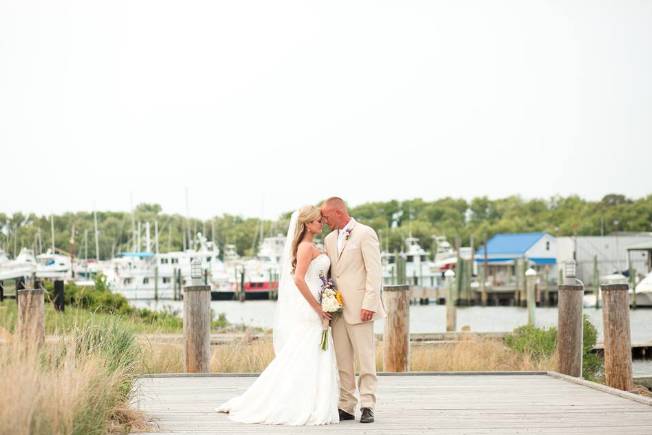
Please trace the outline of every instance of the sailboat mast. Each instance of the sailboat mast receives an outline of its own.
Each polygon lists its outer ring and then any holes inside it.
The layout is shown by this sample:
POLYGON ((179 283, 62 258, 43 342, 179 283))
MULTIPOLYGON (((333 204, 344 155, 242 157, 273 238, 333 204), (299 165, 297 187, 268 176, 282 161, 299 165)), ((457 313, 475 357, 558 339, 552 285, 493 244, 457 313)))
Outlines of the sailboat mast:
POLYGON ((159 252, 159 237, 158 226, 158 222, 156 219, 154 223, 155 241, 155 252, 158 256, 159 252))
POLYGON ((94 223, 95 243, 95 252, 96 260, 99 261, 99 233, 98 229, 97 214, 95 209, 94 211, 94 223))
POLYGON ((188 187, 185 187, 185 234, 186 234, 184 246, 184 250, 189 249, 190 245, 190 235, 189 212, 189 200, 188 187))
POLYGON ((145 224, 145 229, 146 233, 145 236, 145 240, 146 252, 151 252, 151 245, 150 228, 150 224, 151 223, 147 222, 145 224))
POLYGON ((51 247, 53 254, 54 252, 55 247, 54 228, 54 215, 51 215, 51 247))
POLYGON ((135 251, 136 252, 140 252, 140 251, 142 248, 141 240, 142 224, 139 220, 138 222, 137 235, 137 247, 135 251))
POLYGON ((136 235, 136 231, 135 216, 133 202, 133 193, 131 193, 130 196, 131 221, 132 225, 132 251, 136 252, 137 250, 136 245, 137 239, 136 235))

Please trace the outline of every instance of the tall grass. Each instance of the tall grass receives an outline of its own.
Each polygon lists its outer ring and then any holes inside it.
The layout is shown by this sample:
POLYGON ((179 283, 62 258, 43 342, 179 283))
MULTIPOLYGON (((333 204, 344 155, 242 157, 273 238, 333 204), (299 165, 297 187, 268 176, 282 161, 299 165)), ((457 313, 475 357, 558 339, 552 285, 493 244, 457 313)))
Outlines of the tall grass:
MULTIPOLYGON (((410 371, 516 371, 551 370, 555 368, 554 357, 536 359, 527 354, 510 349, 500 340, 471 338, 454 343, 412 345, 410 357, 410 371)), ((212 372, 231 373, 258 373, 264 370, 274 356, 271 339, 263 339, 257 340, 241 340, 230 343, 213 346, 210 368, 212 372)), ((160 343, 148 341, 142 345, 144 351, 140 369, 145 373, 172 373, 183 372, 183 347, 181 343, 160 343)), ((379 342, 376 349, 377 370, 383 371, 383 343, 379 342)))
POLYGON ((75 328, 66 336, 55 342, 48 342, 39 350, 31 348, 27 350, 17 342, 16 337, 6 331, 2 334, 7 344, 0 346, 0 389, 3 398, 0 408, 0 435, 39 435, 43 434, 84 435, 104 434, 111 431, 127 431, 131 425, 144 426, 138 414, 128 411, 126 405, 138 364, 142 354, 133 334, 125 330, 117 322, 100 320, 94 323, 75 328))

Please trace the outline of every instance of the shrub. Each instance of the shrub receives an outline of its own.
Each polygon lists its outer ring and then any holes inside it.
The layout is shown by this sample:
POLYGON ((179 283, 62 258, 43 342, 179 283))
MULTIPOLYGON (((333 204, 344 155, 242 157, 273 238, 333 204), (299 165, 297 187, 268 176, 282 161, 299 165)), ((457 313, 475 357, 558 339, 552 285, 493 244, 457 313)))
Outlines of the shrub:
MULTIPOLYGON (((552 356, 555 352, 556 346, 557 329, 555 327, 545 328, 539 328, 530 325, 526 325, 515 329, 512 334, 505 337, 505 344, 515 351, 529 355, 535 362, 552 356)), ((603 364, 603 360, 595 353, 592 350, 596 343, 597 339, 597 331, 595 327, 589 320, 587 316, 583 317, 583 359, 582 376, 587 379, 591 380, 595 380, 601 375, 603 364)))

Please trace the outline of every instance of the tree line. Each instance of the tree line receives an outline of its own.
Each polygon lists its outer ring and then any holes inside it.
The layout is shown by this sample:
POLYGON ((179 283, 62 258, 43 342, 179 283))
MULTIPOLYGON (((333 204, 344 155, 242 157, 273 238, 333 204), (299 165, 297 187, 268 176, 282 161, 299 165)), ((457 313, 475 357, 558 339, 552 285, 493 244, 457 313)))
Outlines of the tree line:
MULTIPOLYGON (((556 236, 611 234, 615 232, 652 232, 652 194, 635 200, 619 194, 610 194, 597 201, 585 200, 578 196, 557 196, 546 199, 524 199, 518 196, 495 199, 479 197, 468 200, 450 197, 427 201, 419 198, 401 201, 371 202, 351 207, 351 215, 374 228, 379 234, 383 250, 402 250, 404 239, 410 235, 417 237, 424 249, 431 249, 434 235, 444 236, 452 243, 477 246, 497 233, 544 231, 556 236)), ((269 220, 225 214, 205 220, 163 213, 160 204, 139 204, 132 212, 97 211, 99 259, 111 258, 121 252, 133 250, 138 222, 150 222, 152 241, 154 237, 154 222, 158 223, 159 247, 161 252, 182 250, 199 231, 216 242, 222 252, 225 244, 233 244, 240 255, 255 255, 263 236, 285 234, 291 212, 282 214, 278 219, 269 220)), ((82 258, 95 258, 94 212, 80 212, 49 216, 42 216, 17 212, 12 214, 0 213, 0 247, 14 257, 23 246, 32 249, 38 254, 51 246, 51 225, 54 225, 54 246, 82 258)), ((146 240, 141 227, 141 241, 146 240)))

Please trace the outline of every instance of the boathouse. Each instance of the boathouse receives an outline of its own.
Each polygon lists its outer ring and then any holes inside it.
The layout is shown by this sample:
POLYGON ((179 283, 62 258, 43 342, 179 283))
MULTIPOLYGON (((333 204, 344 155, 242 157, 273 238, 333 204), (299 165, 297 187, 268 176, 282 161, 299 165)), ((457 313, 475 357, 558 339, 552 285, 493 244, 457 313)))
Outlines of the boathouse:
POLYGON ((485 246, 480 247, 475 253, 475 262, 479 265, 486 265, 489 285, 496 287, 509 286, 507 287, 518 286, 519 277, 524 274, 526 268, 531 267, 539 272, 544 281, 552 283, 555 279, 557 267, 557 251, 556 238, 546 232, 533 232, 529 233, 499 233, 492 237, 485 246))

